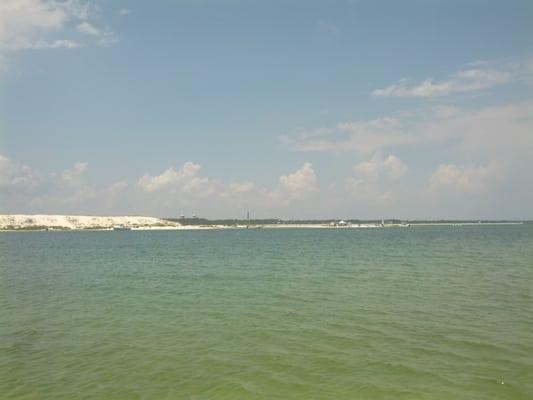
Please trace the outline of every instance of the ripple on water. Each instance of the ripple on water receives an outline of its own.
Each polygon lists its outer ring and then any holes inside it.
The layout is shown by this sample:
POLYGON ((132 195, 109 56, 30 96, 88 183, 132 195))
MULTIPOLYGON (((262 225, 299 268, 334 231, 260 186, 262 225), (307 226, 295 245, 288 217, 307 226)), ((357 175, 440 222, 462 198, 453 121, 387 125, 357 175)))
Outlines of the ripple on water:
POLYGON ((478 227, 471 229, 422 228, 409 230, 306 230, 247 232, 137 232, 131 235, 61 234, 0 235, 0 393, 7 398, 71 399, 80 398, 146 399, 151 398, 228 399, 244 398, 323 399, 533 399, 533 353, 531 307, 533 227, 510 227, 503 231, 478 227))

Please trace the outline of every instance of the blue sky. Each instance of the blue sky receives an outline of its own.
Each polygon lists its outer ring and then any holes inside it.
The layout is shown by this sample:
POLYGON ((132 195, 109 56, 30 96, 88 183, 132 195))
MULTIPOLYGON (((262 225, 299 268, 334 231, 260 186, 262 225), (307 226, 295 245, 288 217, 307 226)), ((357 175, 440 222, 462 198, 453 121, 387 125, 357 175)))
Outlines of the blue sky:
POLYGON ((210 217, 240 217, 249 209, 257 217, 332 218, 533 218, 533 179, 529 173, 533 152, 533 5, 528 1, 493 2, 489 1, 304 1, 92 1, 4 0, 0 6, 0 213, 62 213, 171 215, 196 213, 210 217))

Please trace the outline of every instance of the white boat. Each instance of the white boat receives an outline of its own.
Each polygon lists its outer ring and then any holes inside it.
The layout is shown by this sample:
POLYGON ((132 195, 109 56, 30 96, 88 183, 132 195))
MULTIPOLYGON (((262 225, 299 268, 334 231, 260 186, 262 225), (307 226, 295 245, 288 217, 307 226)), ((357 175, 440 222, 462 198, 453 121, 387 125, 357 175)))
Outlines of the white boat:
POLYGON ((131 227, 123 225, 115 225, 114 227, 113 225, 113 230, 116 231, 124 231, 131 230, 131 227))

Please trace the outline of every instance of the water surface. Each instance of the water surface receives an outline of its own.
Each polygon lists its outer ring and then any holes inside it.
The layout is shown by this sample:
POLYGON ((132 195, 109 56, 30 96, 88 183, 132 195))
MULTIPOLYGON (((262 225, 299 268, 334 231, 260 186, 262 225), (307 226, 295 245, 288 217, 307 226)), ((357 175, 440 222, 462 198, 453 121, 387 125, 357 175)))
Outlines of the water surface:
POLYGON ((0 234, 0 394, 9 399, 366 399, 533 399, 533 225, 517 226, 432 227, 393 229, 319 229, 135 232, 25 232, 0 234))

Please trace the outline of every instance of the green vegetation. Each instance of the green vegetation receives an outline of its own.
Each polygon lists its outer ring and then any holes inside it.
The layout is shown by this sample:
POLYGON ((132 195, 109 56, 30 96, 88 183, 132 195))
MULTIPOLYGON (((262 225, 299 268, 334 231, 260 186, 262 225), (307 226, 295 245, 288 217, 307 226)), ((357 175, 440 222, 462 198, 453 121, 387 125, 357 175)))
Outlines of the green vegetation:
MULTIPOLYGON (((319 219, 297 220, 265 219, 216 219, 212 220, 204 218, 163 218, 168 221, 181 223, 183 225, 205 226, 222 225, 226 226, 249 225, 290 224, 298 225, 305 224, 329 224, 333 222, 337 222, 341 219, 319 219)), ((493 223, 516 222, 518 221, 502 220, 419 220, 384 219, 385 224, 398 224, 405 223, 409 224, 424 223, 493 223)), ((343 219, 347 222, 353 225, 362 224, 379 224, 383 221, 380 219, 372 219, 368 220, 360 219, 343 219)))
POLYGON ((13 231, 11 230, 20 231, 37 231, 56 230, 70 230, 69 228, 61 227, 57 227, 37 226, 39 225, 33 226, 25 226, 23 227, 19 226, 9 225, 5 227, 0 230, 4 230, 13 231))
POLYGON ((165 218, 165 220, 173 222, 177 222, 186 225, 204 226, 221 225, 229 226, 240 225, 244 225, 248 224, 255 225, 276 224, 280 220, 274 219, 252 219, 248 220, 244 219, 220 219, 210 220, 203 218, 165 218))

